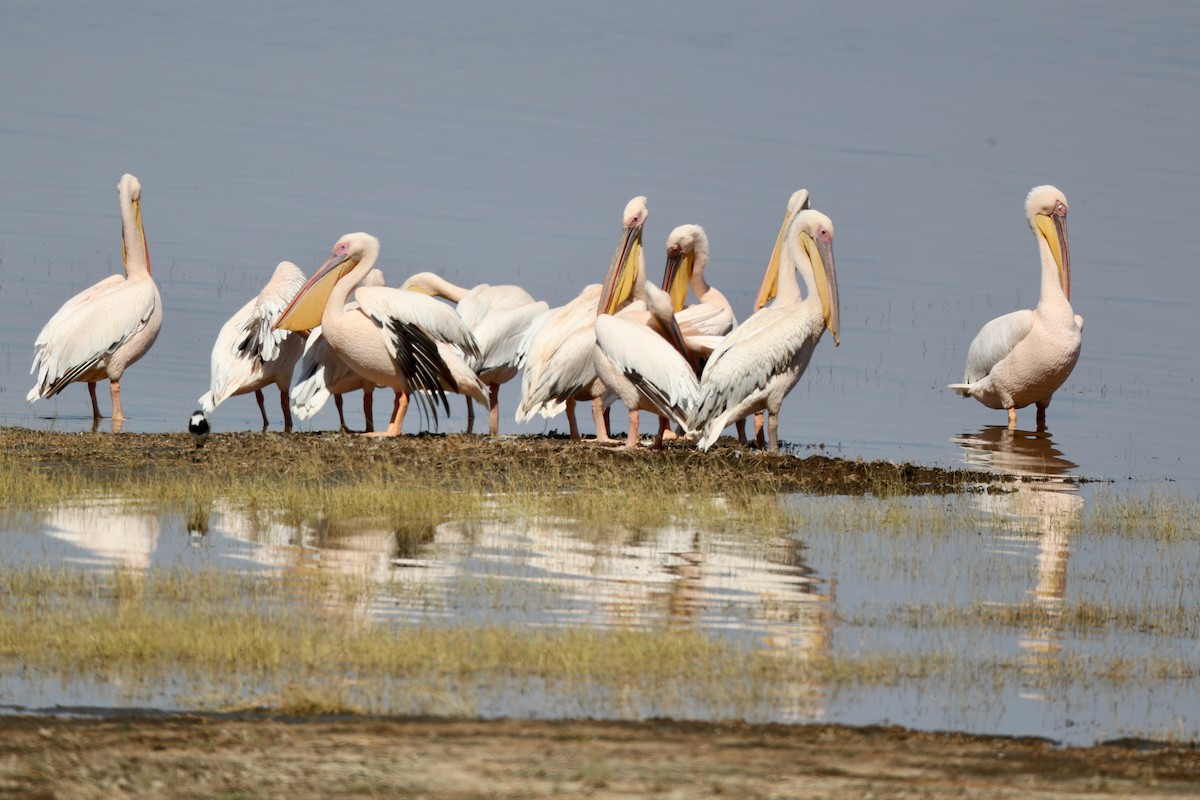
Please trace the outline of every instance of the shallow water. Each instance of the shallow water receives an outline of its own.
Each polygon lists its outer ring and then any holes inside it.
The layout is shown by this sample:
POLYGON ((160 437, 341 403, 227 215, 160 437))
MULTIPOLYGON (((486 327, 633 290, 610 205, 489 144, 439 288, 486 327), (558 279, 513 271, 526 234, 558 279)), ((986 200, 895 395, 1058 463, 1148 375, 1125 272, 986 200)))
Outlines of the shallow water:
MULTIPOLYGON (((904 636, 897 627, 809 629, 808 613, 852 619, 949 595, 966 604, 1109 597, 1115 602, 1151 602, 1162 576, 1196 560, 1195 548, 1062 533, 1057 520, 1078 517, 1092 495, 1052 479, 1085 476, 1197 495, 1200 485, 1195 429, 1197 186, 1200 170, 1193 134, 1200 125, 1200 13, 1192 3, 1156 4, 1153 15, 1124 3, 900 7, 889 3, 823 6, 692 4, 688 16, 654 4, 420 7, 366 1, 355 4, 212 3, 180 9, 144 3, 67 10, 36 2, 9 3, 0 37, 5 118, 0 137, 0 424, 75 430, 91 427, 84 388, 27 406, 33 338, 66 297, 120 268, 119 220, 113 189, 122 171, 139 175, 150 254, 166 311, 160 340, 123 381, 128 431, 178 431, 208 384, 208 355, 219 326, 287 258, 311 273, 341 233, 363 229, 380 236, 389 281, 429 268, 461 284, 516 282, 555 305, 603 275, 628 197, 649 195, 648 266, 657 276, 665 234, 684 221, 704 224, 713 245, 709 277, 746 315, 790 192, 803 185, 834 221, 844 336, 837 349, 827 337, 781 413, 781 437, 803 447, 823 442, 834 454, 1042 473, 1057 490, 985 497, 1020 535, 956 534, 919 543, 928 563, 914 575, 913 541, 882 532, 802 532, 766 545, 661 530, 640 538, 614 530, 602 546, 560 530, 443 527, 417 553, 391 553, 385 532, 358 531, 315 542, 293 529, 252 530, 218 509, 206 536, 188 535, 183 517, 63 509, 43 527, 3 533, 5 562, 196 563, 235 569, 278 569, 297 558, 453 582, 501 574, 526 594, 545 589, 534 620, 599 624, 682 616, 719 634, 866 650, 904 636), (1020 209, 1029 187, 1054 182, 1069 196, 1074 309, 1086 318, 1082 359, 1050 408, 1048 434, 998 429, 1004 415, 952 394, 971 337, 987 319, 1036 302, 1038 261, 1020 209), (801 620, 778 631, 760 609, 778 595, 801 620)), ((1193 732, 1197 709, 1171 694, 1095 696, 1085 687, 1047 694, 1008 687, 984 704, 955 699, 940 713, 920 689, 821 699, 824 717, 867 722, 881 705, 891 722, 1087 739, 1138 727, 1171 727, 1170 713, 1185 713, 1193 732)), ((1087 653, 1098 647, 1195 655, 1195 642, 1129 636, 1117 642, 1058 631, 998 632, 970 636, 1000 655, 1087 653)), ((256 429, 259 417, 250 398, 232 398, 213 417, 217 431, 256 429)), ((511 383, 501 395, 503 432, 566 429, 562 419, 521 427, 511 420, 517 392, 511 383)), ((330 407, 303 427, 334 427, 330 407)), ((464 426, 461 399, 443 430, 464 426)))
MULTIPOLYGON (((168 9, 145 3, 69 11, 34 3, 10 3, 1 37, 6 113, 0 169, 0 423, 72 429, 89 427, 86 391, 72 386, 58 398, 26 405, 33 337, 68 295, 114 272, 120 263, 115 183, 124 170, 140 176, 151 256, 167 316, 158 343, 124 380, 129 431, 179 430, 208 383, 208 353, 219 326, 287 258, 311 273, 346 230, 380 235, 389 280, 430 268, 462 284, 514 282, 557 305, 605 270, 627 198, 649 195, 648 267, 660 275, 661 243, 677 223, 701 222, 712 241, 711 280, 747 315, 789 193, 803 185, 835 222, 844 333, 839 349, 826 339, 780 417, 784 440, 826 444, 847 455, 957 464, 961 455, 950 439, 1004 418, 943 388, 960 377, 968 342, 985 320, 1036 301, 1038 261, 1020 206, 1031 185, 1053 181, 1070 198, 1075 308, 1086 320, 1083 356, 1050 410, 1050 429, 1060 450, 1089 477, 1177 480, 1192 492, 1200 488, 1193 422, 1196 269, 1195 187, 1200 174, 1193 133, 1200 124, 1200 13, 1189 3, 1158 4, 1153 15, 1121 3, 902 8, 887 3, 825 6, 694 4, 686 16, 666 6, 532 4, 516 10, 475 3, 401 10, 380 1, 341 6, 265 2, 168 9)), ((216 415, 217 430, 253 429, 259 423, 252 399, 232 398, 216 415)), ((502 394, 503 431, 565 429, 562 418, 520 429, 512 420, 516 388, 502 394)), ((442 429, 460 430, 464 422, 461 400, 442 429)), ((334 411, 325 409, 311 426, 331 428, 334 411)))
MULTIPOLYGON (((705 533, 692 526, 598 530, 569 523, 450 522, 402 533, 362 521, 295 527, 221 503, 194 517, 132 510, 117 501, 65 505, 47 514, 14 520, 1 538, 0 567, 59 564, 83 569, 99 567, 214 569, 276 574, 293 569, 373 579, 381 589, 355 600, 354 617, 379 625, 685 628, 770 653, 861 661, 922 658, 936 666, 865 685, 799 679, 784 694, 733 709, 678 687, 679 696, 636 702, 599 690, 555 689, 503 678, 466 692, 470 713, 486 716, 538 716, 743 718, 764 722, 889 723, 927 729, 1044 736, 1066 743, 1085 744, 1121 736, 1200 737, 1200 687, 1195 676, 1200 596, 1191 574, 1198 555, 1195 537, 1141 537, 1090 530, 1078 486, 1048 481, 1023 484, 1014 492, 942 500, 793 499, 806 523, 801 531, 773 537, 739 529, 705 533), (846 526, 840 519, 861 519, 864 503, 888 503, 895 513, 913 512, 912 520, 846 526), (1117 681, 1110 674, 1132 664, 1163 665, 1168 676, 1138 673, 1117 681), (1098 624, 1076 624, 1074 609, 1103 608, 1098 624), (1003 611, 1032 605, 1046 613, 1005 622, 1003 611), (947 528, 936 521, 945 514, 965 522, 947 528)), ((0 680, 0 706, 189 709, 218 697, 223 708, 238 691, 209 676, 153 675, 115 680, 5 670, 0 680)), ((393 680, 361 686, 364 701, 393 712, 426 713, 428 698, 398 689, 393 680)), ((245 698, 256 696, 252 679, 244 687, 245 698)))

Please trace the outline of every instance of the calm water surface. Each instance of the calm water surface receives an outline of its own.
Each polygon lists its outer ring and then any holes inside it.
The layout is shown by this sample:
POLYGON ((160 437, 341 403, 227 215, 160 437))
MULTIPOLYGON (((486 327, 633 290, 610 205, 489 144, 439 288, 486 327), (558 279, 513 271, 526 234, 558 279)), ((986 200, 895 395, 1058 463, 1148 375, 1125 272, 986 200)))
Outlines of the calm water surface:
MULTIPOLYGON (((802 447, 824 444, 836 454, 1103 479, 1197 496, 1200 484, 1196 439, 1197 244, 1200 106, 1200 10, 1188 2, 1155 4, 1153 14, 1124 3, 897 6, 893 4, 693 4, 687 16, 655 4, 397 7, 367 3, 208 3, 184 9, 137 2, 117 8, 10 2, 0 34, 0 82, 5 100, 0 168, 0 424, 71 430, 91 427, 85 389, 75 385, 53 400, 26 405, 33 337, 67 296, 120 269, 119 221, 114 186, 123 171, 139 175, 152 264, 166 311, 160 340, 123 380, 128 431, 179 431, 207 385, 210 347, 222 322, 263 284, 278 261, 288 258, 310 274, 342 233, 362 229, 380 236, 388 279, 431 269, 460 284, 513 282, 556 305, 604 274, 628 197, 648 195, 647 266, 659 276, 665 235, 678 223, 700 222, 712 241, 711 279, 746 317, 789 193, 803 185, 835 223, 843 325, 842 346, 824 341, 781 414, 781 437, 802 447), (1082 358, 1049 410, 1049 434, 1002 431, 1003 416, 943 388, 960 377, 968 343, 987 319, 1036 302, 1039 266, 1021 206, 1029 187, 1048 181, 1070 199, 1074 307, 1086 320, 1082 358)), ((1020 573, 999 595, 1037 591, 1043 570, 1129 557, 1131 543, 1106 544, 1036 532, 1014 540, 961 544, 976 576, 999 559, 1020 573)), ((827 605, 836 573, 839 612, 870 584, 846 579, 853 568, 804 539, 806 567, 773 556, 727 568, 729 595, 750 600, 761 583, 827 605)), ((686 584, 687 552, 704 551, 706 569, 739 549, 666 532, 610 558, 609 570, 653 564, 660 581, 639 589, 658 597, 686 584)), ((231 526, 201 546, 207 558, 257 560, 271 548, 231 526)), ((52 534, 14 558, 117 558, 52 534)), ((245 397, 230 399, 213 418, 220 431, 256 429, 258 409, 245 397)), ((546 531, 552 561, 523 568, 566 573, 579 545, 546 531)), ((503 432, 565 429, 562 419, 521 427, 511 421, 517 393, 511 383, 501 395, 503 432)), ((987 721, 986 727, 1061 735, 1065 713, 1040 724, 987 721)), ((153 561, 164 546, 191 553, 179 531, 133 548, 153 561)), ((575 610, 594 623, 624 600, 591 597, 575 610)), ((1087 493, 1046 493, 1071 514, 1087 493)), ((306 424, 319 430, 337 424, 331 407, 306 424)), ((463 428, 461 400, 442 430, 463 428)), ((887 597, 906 602, 918 584, 904 584, 887 597)), ((469 539, 534 535, 475 531, 469 539)), ((881 537, 878 553, 899 558, 881 537)))

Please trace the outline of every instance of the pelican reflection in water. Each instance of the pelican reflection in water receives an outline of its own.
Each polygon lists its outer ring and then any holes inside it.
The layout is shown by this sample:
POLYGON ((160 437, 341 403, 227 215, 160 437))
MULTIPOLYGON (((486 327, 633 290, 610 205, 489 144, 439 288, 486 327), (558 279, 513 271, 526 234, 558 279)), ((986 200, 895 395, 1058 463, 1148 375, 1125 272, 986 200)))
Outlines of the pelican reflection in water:
POLYGON ((966 463, 974 468, 998 472, 1018 478, 1001 493, 979 493, 973 502, 1000 523, 999 545, 1001 554, 1027 558, 1036 541, 1036 584, 1026 595, 1038 612, 1020 639, 1026 682, 1021 697, 1039 700, 1050 700, 1047 677, 1062 651, 1062 611, 1066 594, 1070 533, 1080 528, 1084 501, 1072 472, 1078 467, 1057 448, 1048 432, 1013 429, 1003 426, 988 426, 976 433, 965 433, 951 439, 964 449, 966 463))

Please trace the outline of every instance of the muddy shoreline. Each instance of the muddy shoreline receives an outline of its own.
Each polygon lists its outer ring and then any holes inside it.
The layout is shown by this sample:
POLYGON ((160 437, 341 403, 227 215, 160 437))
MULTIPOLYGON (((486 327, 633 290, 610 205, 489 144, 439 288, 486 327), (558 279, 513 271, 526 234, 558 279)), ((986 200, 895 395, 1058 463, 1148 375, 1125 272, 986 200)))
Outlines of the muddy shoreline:
POLYGON ((661 451, 625 451, 550 435, 491 438, 465 435, 417 435, 385 440, 333 433, 233 433, 213 435, 199 448, 188 434, 123 434, 43 432, 17 428, 0 428, 0 448, 12 464, 47 470, 64 470, 99 479, 117 475, 125 478, 149 471, 184 471, 194 475, 244 473, 285 479, 290 475, 318 471, 338 481, 382 470, 419 485, 461 486, 489 491, 566 490, 588 486, 599 480, 609 480, 614 473, 652 473, 684 490, 737 483, 743 489, 759 492, 860 495, 864 494, 907 495, 948 494, 988 486, 1001 491, 1004 478, 991 473, 900 463, 831 457, 820 446, 773 455, 742 448, 726 438, 705 454, 685 442, 670 443, 661 451))
POLYGON ((651 721, 639 723, 389 719, 299 721, 171 716, 122 716, 100 720, 0 716, 0 795, 27 798, 173 797, 288 797, 294 800, 340 796, 387 796, 456 798, 678 797, 801 798, 858 797, 926 798, 1071 797, 1141 798, 1194 796, 1200 785, 1200 753, 1195 748, 1124 741, 1083 748, 1059 748, 1049 741, 915 732, 890 727, 794 726, 651 721))

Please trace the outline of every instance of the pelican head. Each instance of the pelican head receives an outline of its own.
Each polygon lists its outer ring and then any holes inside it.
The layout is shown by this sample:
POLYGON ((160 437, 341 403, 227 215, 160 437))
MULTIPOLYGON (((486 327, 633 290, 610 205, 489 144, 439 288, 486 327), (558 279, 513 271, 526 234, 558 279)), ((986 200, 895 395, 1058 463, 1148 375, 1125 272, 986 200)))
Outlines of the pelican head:
POLYGON ((670 294, 673 308, 676 312, 683 309, 692 277, 698 266, 701 272, 708 256, 709 248, 707 237, 700 225, 686 224, 673 229, 667 240, 667 259, 662 288, 670 294))
POLYGON ((331 256, 300 290, 274 325, 274 329, 301 331, 310 330, 319 325, 330 294, 338 281, 358 264, 368 252, 378 254, 379 240, 370 234, 359 232, 345 235, 335 244, 331 256))
POLYGON ((1057 266, 1060 283, 1066 298, 1070 300, 1070 257, 1066 226, 1066 217, 1068 213, 1068 204, 1065 195, 1058 189, 1050 184, 1032 188, 1027 198, 1025 208, 1027 219, 1036 236, 1042 237, 1046 242, 1057 266))
POLYGON ((625 208, 622 219, 622 233, 620 241, 610 262, 598 308, 598 314, 613 314, 622 307, 632 294, 640 273, 642 261, 642 231, 649 212, 645 196, 638 196, 629 201, 625 208))
POLYGON ((804 276, 806 284, 815 288, 821 302, 825 323, 834 338, 835 346, 840 344, 840 314, 837 282, 832 247, 834 232, 832 221, 824 214, 813 209, 802 209, 795 217, 789 242, 793 262, 798 270, 812 273, 804 276), (801 248, 803 253, 798 252, 795 248, 801 248))
POLYGON ((810 208, 809 192, 805 189, 799 189, 791 195, 787 204, 784 219, 777 236, 777 239, 764 274, 764 278, 755 302, 755 310, 762 308, 776 296, 778 291, 778 275, 780 254, 785 235, 795 215, 801 211, 810 208))
MULTIPOLYGON (((147 274, 151 272, 140 206, 141 185, 139 180, 132 174, 124 173, 118 183, 117 188, 122 208, 129 207, 132 211, 132 222, 136 229, 136 241, 140 241, 145 258, 147 274)), ((122 228, 122 253, 123 263, 128 264, 129 255, 127 243, 128 239, 125 221, 123 217, 122 228)))

